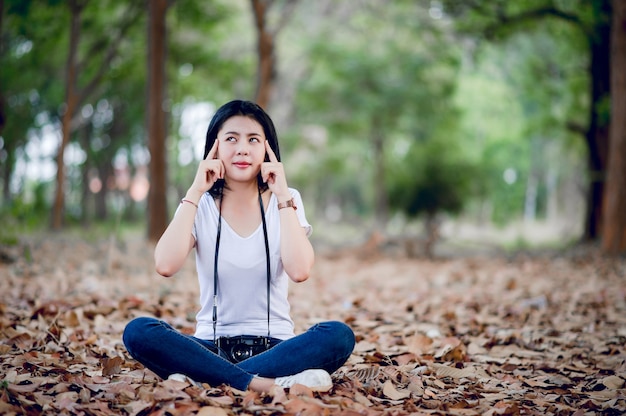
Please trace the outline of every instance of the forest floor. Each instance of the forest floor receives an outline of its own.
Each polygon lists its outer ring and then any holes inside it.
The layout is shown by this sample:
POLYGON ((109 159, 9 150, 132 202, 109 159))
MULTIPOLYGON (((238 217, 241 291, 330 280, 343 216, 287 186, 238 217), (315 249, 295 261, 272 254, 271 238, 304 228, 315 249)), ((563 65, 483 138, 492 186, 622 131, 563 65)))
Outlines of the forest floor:
POLYGON ((172 280, 159 277, 153 271, 151 246, 138 237, 120 241, 58 234, 26 238, 13 247, 0 247, 0 414, 145 415, 497 415, 581 415, 626 413, 626 258, 607 258, 592 247, 579 247, 560 252, 456 255, 431 259, 396 256, 368 247, 319 253, 313 275, 307 282, 291 286, 292 310, 297 332, 319 321, 339 318, 352 326, 359 341, 349 362, 333 375, 335 387, 328 393, 314 393, 300 386, 263 395, 222 386, 197 386, 177 381, 163 381, 131 359, 120 341, 123 328, 130 319, 143 315, 158 316, 186 332, 193 332, 197 300, 197 285, 192 258, 172 280))

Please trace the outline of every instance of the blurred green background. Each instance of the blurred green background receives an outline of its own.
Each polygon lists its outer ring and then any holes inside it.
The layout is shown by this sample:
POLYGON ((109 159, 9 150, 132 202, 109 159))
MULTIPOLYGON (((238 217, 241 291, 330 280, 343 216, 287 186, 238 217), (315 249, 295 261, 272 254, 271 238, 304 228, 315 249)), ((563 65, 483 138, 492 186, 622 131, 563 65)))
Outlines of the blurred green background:
POLYGON ((380 234, 387 241, 447 242, 452 247, 507 246, 562 246, 581 241, 597 241, 600 237, 602 188, 597 188, 605 172, 610 115, 609 45, 612 10, 610 0, 436 1, 432 0, 274 1, 223 0, 133 1, 111 0, 3 0, 2 4, 0 80, 0 169, 2 238, 5 243, 25 232, 44 229, 135 230, 153 239, 165 224, 162 218, 151 224, 148 218, 159 213, 167 222, 193 178, 204 147, 204 135, 214 109, 235 97, 260 101, 276 122, 289 184, 301 191, 317 244, 333 247, 360 243, 380 234), (165 77, 156 90, 163 92, 159 113, 148 112, 156 67, 148 51, 155 34, 147 28, 164 18, 162 52, 165 77), (156 118, 163 127, 166 168, 152 169, 149 122, 156 118), (164 176, 166 193, 151 200, 149 190, 159 172, 164 176), (59 162, 64 167, 62 178, 57 177, 59 162))

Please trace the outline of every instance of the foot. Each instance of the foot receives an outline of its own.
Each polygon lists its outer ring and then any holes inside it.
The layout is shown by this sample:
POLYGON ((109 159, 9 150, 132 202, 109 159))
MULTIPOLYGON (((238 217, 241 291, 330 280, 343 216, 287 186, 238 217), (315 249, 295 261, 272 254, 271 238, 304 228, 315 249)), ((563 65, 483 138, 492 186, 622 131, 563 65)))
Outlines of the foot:
POLYGON ((332 380, 329 374, 325 370, 319 369, 309 369, 294 375, 275 378, 275 384, 284 388, 289 388, 296 384, 301 384, 311 389, 312 391, 325 392, 329 391, 332 387, 332 380))

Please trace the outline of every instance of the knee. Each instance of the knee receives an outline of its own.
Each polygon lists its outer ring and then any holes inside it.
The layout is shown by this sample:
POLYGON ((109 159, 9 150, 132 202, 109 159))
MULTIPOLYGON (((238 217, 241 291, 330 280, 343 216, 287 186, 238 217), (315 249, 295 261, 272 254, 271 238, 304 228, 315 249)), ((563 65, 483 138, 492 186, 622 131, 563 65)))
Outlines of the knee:
POLYGON ((351 354, 355 346, 356 342, 356 340, 355 335, 352 329, 346 324, 342 322, 338 322, 339 326, 339 330, 342 334, 343 338, 345 339, 346 345, 349 350, 348 353, 351 354))
POLYGON ((131 355, 134 355, 133 352, 142 345, 144 345, 147 338, 147 332, 151 326, 158 324, 158 319, 147 317, 140 317, 134 319, 127 324, 122 335, 122 339, 125 346, 131 355))
POLYGON ((331 334, 335 341, 334 343, 338 348, 342 348, 344 353, 349 356, 352 352, 355 346, 356 341, 354 333, 350 327, 346 324, 342 322, 338 321, 328 321, 319 325, 324 325, 331 334))

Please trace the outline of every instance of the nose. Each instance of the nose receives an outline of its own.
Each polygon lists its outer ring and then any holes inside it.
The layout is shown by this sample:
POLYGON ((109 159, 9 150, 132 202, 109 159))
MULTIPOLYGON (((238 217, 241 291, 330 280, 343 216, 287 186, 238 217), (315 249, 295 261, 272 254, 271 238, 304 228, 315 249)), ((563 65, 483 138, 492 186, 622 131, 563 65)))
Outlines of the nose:
POLYGON ((249 153, 248 143, 245 141, 240 141, 238 144, 237 151, 237 155, 248 155, 249 153))

